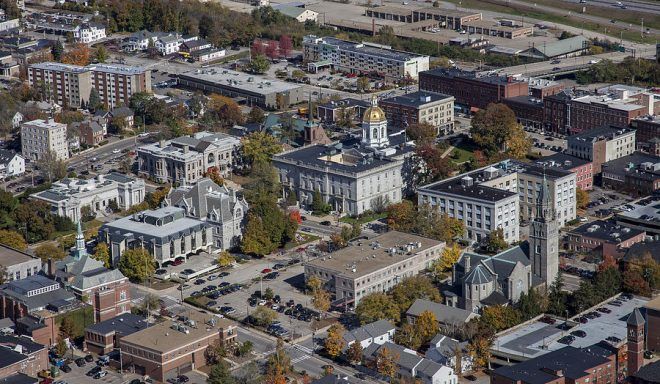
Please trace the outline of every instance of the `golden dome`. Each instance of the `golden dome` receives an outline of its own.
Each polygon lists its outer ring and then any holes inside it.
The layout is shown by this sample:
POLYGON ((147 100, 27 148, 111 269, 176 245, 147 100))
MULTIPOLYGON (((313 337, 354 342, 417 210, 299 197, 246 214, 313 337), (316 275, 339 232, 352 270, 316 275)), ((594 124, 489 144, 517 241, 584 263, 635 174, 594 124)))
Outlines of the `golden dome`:
POLYGON ((363 122, 370 123, 377 123, 387 120, 384 112, 377 104, 377 99, 374 95, 371 102, 371 106, 365 112, 363 116, 363 122))

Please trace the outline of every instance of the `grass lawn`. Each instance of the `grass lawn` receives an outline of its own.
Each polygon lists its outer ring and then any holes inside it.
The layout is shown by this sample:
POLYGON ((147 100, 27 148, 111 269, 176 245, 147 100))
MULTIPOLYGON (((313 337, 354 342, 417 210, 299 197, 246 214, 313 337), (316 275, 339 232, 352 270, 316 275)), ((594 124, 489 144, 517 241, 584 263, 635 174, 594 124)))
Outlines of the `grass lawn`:
POLYGON ((356 222, 360 224, 364 224, 375 220, 379 220, 387 217, 387 213, 383 212, 384 213, 374 213, 366 215, 362 215, 358 217, 354 217, 346 216, 339 219, 340 222, 351 224, 351 225, 356 222))
POLYGON ((84 331, 87 326, 94 324, 94 320, 93 307, 87 305, 83 307, 73 311, 63 314, 56 316, 56 323, 59 325, 64 317, 71 317, 73 321, 74 327, 73 335, 74 339, 76 339, 84 336, 84 331))
POLYGON ((458 148, 458 147, 454 149, 450 155, 451 160, 456 164, 460 164, 471 161, 473 158, 474 160, 474 155, 472 151, 462 148, 458 148))
POLYGON ((289 242, 284 245, 284 249, 289 250, 297 247, 314 241, 320 239, 320 237, 318 236, 298 232, 297 235, 301 236, 303 240, 299 241, 293 241, 289 242))

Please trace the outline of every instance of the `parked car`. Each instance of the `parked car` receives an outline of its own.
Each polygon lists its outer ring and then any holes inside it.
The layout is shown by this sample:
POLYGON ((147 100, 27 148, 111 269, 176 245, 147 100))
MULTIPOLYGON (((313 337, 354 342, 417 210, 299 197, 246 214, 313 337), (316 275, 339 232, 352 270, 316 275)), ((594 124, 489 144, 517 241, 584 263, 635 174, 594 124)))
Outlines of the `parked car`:
POLYGON ((100 371, 93 376, 94 379, 99 379, 105 377, 107 375, 107 371, 102 371, 104 370, 100 371))
POLYGON ((571 331, 571 335, 578 337, 583 338, 587 336, 586 332, 582 330, 571 331))
POLYGON ((326 226, 330 226, 331 224, 331 222, 327 220, 323 221, 322 222, 321 220, 320 225, 326 226))
POLYGON ((90 354, 89 354, 84 357, 84 358, 86 362, 92 362, 94 361, 94 357, 90 354))
POLYGON ((67 364, 63 365, 60 369, 64 372, 67 373, 71 372, 72 368, 68 365, 67 364))

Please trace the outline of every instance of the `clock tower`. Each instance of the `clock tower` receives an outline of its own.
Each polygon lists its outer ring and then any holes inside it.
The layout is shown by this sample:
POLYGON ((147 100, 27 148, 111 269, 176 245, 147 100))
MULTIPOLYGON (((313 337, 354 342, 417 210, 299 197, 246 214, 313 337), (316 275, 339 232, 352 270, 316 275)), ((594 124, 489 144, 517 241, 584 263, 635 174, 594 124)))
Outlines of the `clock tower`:
POLYGON ((643 363, 644 342, 645 320, 637 307, 629 316, 627 320, 627 372, 628 376, 634 375, 642 367, 643 363))

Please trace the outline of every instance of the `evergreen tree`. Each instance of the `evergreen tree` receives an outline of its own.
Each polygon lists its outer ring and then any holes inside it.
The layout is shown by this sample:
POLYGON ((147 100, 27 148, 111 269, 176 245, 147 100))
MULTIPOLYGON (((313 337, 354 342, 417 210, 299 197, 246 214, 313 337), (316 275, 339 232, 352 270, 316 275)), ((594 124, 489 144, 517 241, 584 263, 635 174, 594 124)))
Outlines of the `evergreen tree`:
POLYGON ((55 61, 61 61, 63 53, 64 53, 64 49, 63 45, 59 39, 58 39, 55 44, 51 47, 51 53, 55 61))
POLYGON ((93 112, 103 109, 103 102, 102 102, 99 94, 97 89, 96 88, 92 88, 90 92, 90 94, 88 104, 88 109, 93 112))

